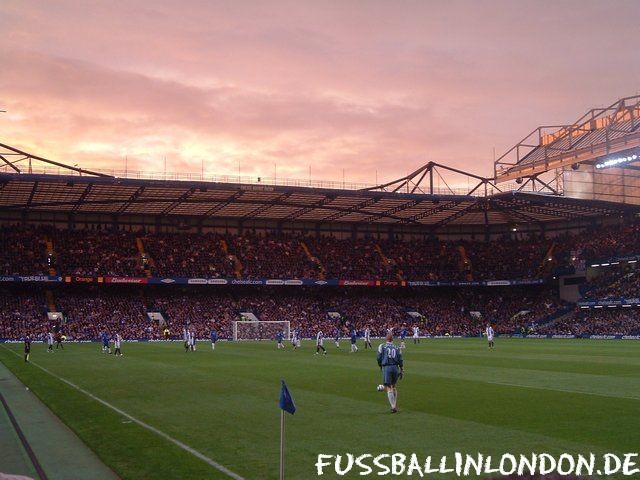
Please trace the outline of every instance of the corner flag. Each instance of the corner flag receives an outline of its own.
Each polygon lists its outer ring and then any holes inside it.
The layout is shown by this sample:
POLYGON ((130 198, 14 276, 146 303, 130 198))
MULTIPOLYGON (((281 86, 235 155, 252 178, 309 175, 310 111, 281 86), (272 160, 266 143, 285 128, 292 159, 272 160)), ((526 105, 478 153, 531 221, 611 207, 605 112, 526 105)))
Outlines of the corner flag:
POLYGON ((280 472, 279 479, 284 480, 284 455, 285 433, 285 411, 291 414, 295 414, 296 408, 294 402, 284 380, 282 380, 281 395, 280 393, 279 407, 281 410, 281 427, 280 450, 280 472))
POLYGON ((291 414, 295 414, 296 408, 294 402, 284 380, 283 379, 279 403, 279 408, 291 414))

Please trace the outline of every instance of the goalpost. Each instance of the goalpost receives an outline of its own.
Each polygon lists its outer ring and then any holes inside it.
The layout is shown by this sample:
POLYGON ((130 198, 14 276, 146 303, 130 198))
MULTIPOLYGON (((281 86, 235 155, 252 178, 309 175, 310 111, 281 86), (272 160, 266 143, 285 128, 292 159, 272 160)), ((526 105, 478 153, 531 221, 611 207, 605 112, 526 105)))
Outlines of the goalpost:
POLYGON ((274 340, 279 332, 283 332, 286 340, 290 340, 290 321, 233 321, 233 341, 244 340, 274 340))

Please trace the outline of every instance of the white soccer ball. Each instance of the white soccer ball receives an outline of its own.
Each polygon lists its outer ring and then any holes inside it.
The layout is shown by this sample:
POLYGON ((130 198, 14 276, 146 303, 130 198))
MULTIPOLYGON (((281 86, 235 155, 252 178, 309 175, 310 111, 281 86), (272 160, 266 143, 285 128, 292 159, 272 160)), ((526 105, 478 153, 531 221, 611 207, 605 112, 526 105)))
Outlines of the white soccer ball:
POLYGON ((385 389, 384 385, 381 384, 377 386, 377 391, 381 392, 385 390, 385 389))

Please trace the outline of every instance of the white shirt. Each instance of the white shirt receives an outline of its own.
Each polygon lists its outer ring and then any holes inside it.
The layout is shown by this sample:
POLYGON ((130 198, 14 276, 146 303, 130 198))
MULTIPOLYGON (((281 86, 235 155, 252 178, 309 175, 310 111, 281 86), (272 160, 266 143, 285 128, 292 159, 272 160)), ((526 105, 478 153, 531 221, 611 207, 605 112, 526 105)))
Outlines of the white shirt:
POLYGON ((487 327, 486 331, 486 335, 488 339, 492 339, 494 336, 494 331, 492 327, 487 327))
POLYGON ((417 327, 413 327, 413 329, 414 337, 418 337, 419 335, 419 328, 417 327))
POLYGON ((323 345, 323 332, 321 331, 319 331, 316 338, 318 346, 319 345, 323 345))

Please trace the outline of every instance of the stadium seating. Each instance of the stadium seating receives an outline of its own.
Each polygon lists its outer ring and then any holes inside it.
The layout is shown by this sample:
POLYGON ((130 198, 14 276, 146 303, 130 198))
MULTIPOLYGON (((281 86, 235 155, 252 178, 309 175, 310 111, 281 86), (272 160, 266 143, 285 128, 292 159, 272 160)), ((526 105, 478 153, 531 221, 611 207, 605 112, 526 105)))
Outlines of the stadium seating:
POLYGON ((46 248, 44 244, 46 236, 47 229, 32 227, 2 227, 0 230, 0 238, 2 238, 2 248, 0 248, 0 273, 3 275, 44 275, 48 273, 47 256, 46 248))
POLYGON ((640 316, 637 309, 627 308, 605 308, 601 309, 595 309, 583 310, 576 312, 569 317, 550 324, 541 326, 538 330, 539 333, 550 333, 564 335, 574 335, 578 336, 591 335, 640 335, 640 316))
MULTIPOLYGON (((506 237, 489 242, 468 241, 412 240, 361 238, 357 240, 248 232, 243 235, 212 233, 159 233, 92 230, 59 230, 52 227, 6 226, 0 229, 5 246, 0 252, 0 267, 2 275, 153 276, 165 277, 322 278, 399 280, 403 279, 459 281, 536 277, 549 271, 542 268, 551 254, 554 265, 583 265, 592 260, 640 253, 640 226, 639 222, 546 239, 539 238, 515 240, 506 237)), ((118 330, 127 338, 160 338, 160 330, 147 317, 145 311, 156 309, 165 313, 175 336, 188 322, 203 338, 214 324, 223 338, 231 336, 231 325, 241 310, 252 311, 262 320, 288 320, 307 337, 322 328, 329 337, 338 329, 369 327, 376 336, 392 326, 397 332, 415 320, 407 313, 412 310, 423 316, 422 329, 430 335, 477 335, 490 320, 498 333, 513 333, 537 325, 539 333, 579 334, 638 334, 637 309, 598 309, 561 315, 568 308, 549 287, 401 289, 319 288, 242 288, 214 289, 198 288, 84 287, 80 286, 57 287, 47 300, 43 289, 17 286, 0 289, 0 338, 16 339, 27 334, 41 337, 50 326, 45 316, 55 298, 56 307, 68 317, 67 334, 74 339, 96 339, 102 329, 118 330), (343 321, 338 325, 327 317, 327 311, 340 311, 343 321)), ((637 298, 640 294, 636 264, 622 264, 599 269, 600 274, 583 287, 584 299, 637 298)))
POLYGON ((403 241, 368 238, 352 239, 339 239, 330 236, 312 237, 250 233, 239 235, 208 233, 144 233, 98 230, 58 230, 51 227, 3 227, 1 231, 7 247, 0 254, 0 266, 4 275, 45 275, 51 265, 62 275, 141 276, 148 269, 149 274, 157 276, 275 278, 322 278, 404 280, 483 280, 532 278, 541 277, 548 252, 553 251, 553 265, 573 265, 593 259, 640 253, 640 223, 634 223, 623 227, 615 226, 547 239, 538 238, 517 240, 506 237, 489 242, 469 241, 446 242, 433 239, 403 241), (137 242, 141 242, 148 258, 143 258, 137 242), (53 255, 49 256, 47 241, 52 245, 53 255))
MULTIPOLYGON (((321 328, 329 338, 339 329, 343 338, 352 327, 360 330, 369 327, 373 335, 382 336, 391 327, 397 335, 403 327, 407 329, 417 320, 424 335, 479 335, 487 321, 491 321, 499 333, 511 333, 551 314, 562 305, 555 298, 553 291, 545 287, 528 288, 520 287, 475 289, 471 291, 459 289, 435 289, 425 296, 421 291, 356 288, 268 287, 226 287, 214 289, 205 286, 184 288, 176 287, 161 287, 95 286, 91 287, 69 286, 54 289, 56 310, 63 312, 66 318, 65 333, 72 339, 97 339, 101 331, 120 332, 125 339, 162 339, 162 329, 147 318, 146 311, 161 311, 174 337, 179 338, 186 324, 204 339, 214 326, 223 339, 231 336, 232 322, 238 319, 240 312, 251 311, 261 320, 290 321, 292 328, 299 328, 304 336, 311 337, 321 328), (337 322, 329 318, 328 312, 338 312, 342 319, 337 322), (416 320, 408 312, 416 312, 423 317, 416 320)), ((44 289, 17 287, 0 289, 0 338, 18 339, 27 334, 41 339, 52 325, 46 319, 47 304, 44 289)))
POLYGON ((587 299, 631 298, 636 298, 640 297, 640 270, 634 265, 624 264, 619 266, 612 266, 607 269, 602 269, 601 274, 594 278, 586 285, 586 289, 583 296, 587 299))

